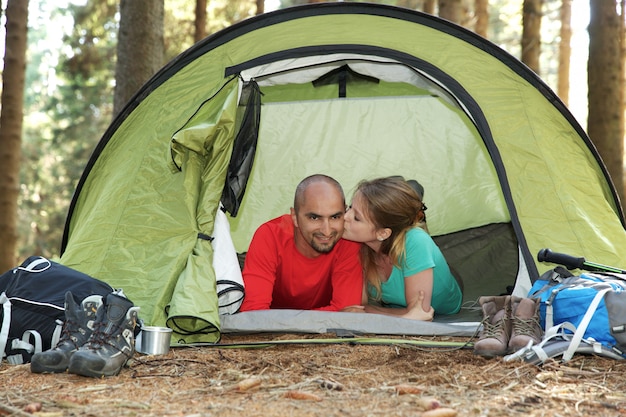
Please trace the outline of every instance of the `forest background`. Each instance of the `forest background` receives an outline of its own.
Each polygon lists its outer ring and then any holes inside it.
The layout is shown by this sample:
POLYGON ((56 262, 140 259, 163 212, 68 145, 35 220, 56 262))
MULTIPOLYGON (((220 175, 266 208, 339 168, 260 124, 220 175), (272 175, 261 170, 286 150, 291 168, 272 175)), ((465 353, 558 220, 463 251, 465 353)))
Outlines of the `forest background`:
MULTIPOLYGON (((58 256, 68 208, 76 185, 93 150, 116 113, 150 75, 199 40, 234 23, 271 10, 318 1, 312 0, 160 0, 134 3, 130 0, 67 0, 51 2, 44 0, 4 0, 2 5, 0 45, 5 46, 5 36, 9 31, 7 6, 28 6, 28 19, 19 157, 19 177, 12 184, 9 166, 8 141, 3 132, 9 125, 5 100, 7 61, 3 63, 2 117, 0 123, 0 269, 7 270, 29 255, 42 255, 54 259, 58 256), (136 46, 152 53, 145 61, 152 60, 152 67, 142 71, 124 64, 134 58, 124 58, 118 48, 125 3, 159 8, 156 27, 145 27, 142 39, 135 39, 136 46), (3 198, 17 195, 16 214, 3 198), (156 36, 157 42, 146 43, 146 32, 156 36), (138 78, 134 85, 121 83, 138 78)), ((400 6, 438 15, 479 33, 528 65, 558 94, 590 136, 602 156, 623 202, 624 99, 623 79, 624 0, 411 0, 379 1, 370 2, 400 6)))

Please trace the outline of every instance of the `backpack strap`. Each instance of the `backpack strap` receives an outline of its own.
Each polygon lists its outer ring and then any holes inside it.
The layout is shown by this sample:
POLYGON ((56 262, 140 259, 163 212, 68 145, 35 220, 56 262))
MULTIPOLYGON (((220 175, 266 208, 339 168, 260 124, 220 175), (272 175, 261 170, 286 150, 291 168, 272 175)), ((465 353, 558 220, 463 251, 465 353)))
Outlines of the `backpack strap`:
POLYGON ((0 293, 0 304, 2 304, 3 314, 2 323, 0 327, 0 361, 5 355, 6 344, 7 344, 11 319, 11 303, 7 296, 5 292, 0 293))
POLYGON ((28 330, 23 334, 22 341, 24 343, 25 343, 30 345, 35 347, 34 348, 33 352, 36 353, 42 352, 43 345, 42 342, 42 337, 40 333, 38 331, 34 330, 28 330), (34 339, 34 346, 30 343, 30 339, 31 335, 34 339))
POLYGON ((612 288, 606 288, 598 291, 588 308, 580 323, 576 329, 569 346, 567 350, 563 355, 563 361, 569 361, 573 356, 579 346, 588 326, 591 321, 593 316, 604 296, 607 292, 612 290, 612 288))
POLYGON ((17 270, 21 270, 33 273, 37 273, 42 272, 50 268, 52 264, 49 260, 43 257, 38 257, 38 258, 30 262, 29 264, 24 267, 20 266, 15 269, 17 270), (45 264, 45 267, 39 269, 35 269, 40 265, 43 265, 41 264, 45 264))
POLYGON ((30 356, 35 353, 38 353, 42 351, 42 338, 40 333, 35 330, 28 330, 23 333, 22 339, 12 339, 11 350, 15 353, 6 357, 8 363, 12 365, 20 365, 29 362, 30 356), (34 344, 30 342, 31 335, 34 340, 34 344))
POLYGON ((542 364, 549 359, 560 355, 565 351, 570 342, 571 335, 576 331, 576 327, 567 321, 546 330, 541 342, 535 345, 530 341, 528 345, 509 355, 503 358, 505 362, 521 359, 527 362, 535 364, 542 364))
POLYGON ((54 331, 52 335, 51 343, 51 347, 54 348, 58 343, 60 339, 62 333, 63 325, 63 321, 57 319, 56 322, 56 326, 54 331))
MULTIPOLYGON (((562 286, 551 290, 550 296, 545 301, 546 306, 545 317, 545 331, 553 327, 554 327, 553 310, 553 303, 555 299, 560 291, 567 287, 562 286)), ((562 280, 558 281, 562 283, 562 280)))

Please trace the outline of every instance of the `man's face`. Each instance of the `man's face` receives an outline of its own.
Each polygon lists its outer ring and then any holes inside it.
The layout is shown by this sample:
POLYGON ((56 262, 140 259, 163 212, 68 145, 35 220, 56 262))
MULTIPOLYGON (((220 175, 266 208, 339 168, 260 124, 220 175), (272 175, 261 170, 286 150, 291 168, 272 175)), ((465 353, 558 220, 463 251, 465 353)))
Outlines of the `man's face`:
POLYGON ((343 234, 344 226, 345 203, 340 192, 332 185, 322 182, 318 182, 309 185, 305 190, 297 214, 292 207, 291 214, 295 229, 295 240, 296 246, 301 253, 308 257, 315 257, 322 253, 329 253, 343 234))

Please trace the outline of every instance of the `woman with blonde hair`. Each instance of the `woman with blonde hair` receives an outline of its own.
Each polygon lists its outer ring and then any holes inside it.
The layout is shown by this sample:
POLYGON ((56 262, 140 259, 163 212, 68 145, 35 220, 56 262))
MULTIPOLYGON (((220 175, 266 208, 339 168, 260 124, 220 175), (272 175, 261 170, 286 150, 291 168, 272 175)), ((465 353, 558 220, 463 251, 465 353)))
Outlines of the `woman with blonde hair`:
POLYGON ((432 320, 434 314, 453 314, 459 311, 462 301, 462 290, 452 273, 442 253, 425 228, 425 207, 418 192, 401 177, 395 176, 360 182, 353 196, 352 204, 346 213, 343 238, 362 243, 361 258, 364 274, 364 283, 363 303, 365 312, 380 313, 418 320, 432 320))

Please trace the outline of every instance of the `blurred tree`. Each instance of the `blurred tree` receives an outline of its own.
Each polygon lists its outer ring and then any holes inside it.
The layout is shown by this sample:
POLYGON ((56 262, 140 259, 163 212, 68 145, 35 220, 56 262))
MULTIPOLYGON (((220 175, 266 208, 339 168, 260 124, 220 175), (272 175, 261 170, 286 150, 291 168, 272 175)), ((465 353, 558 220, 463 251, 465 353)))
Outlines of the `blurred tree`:
POLYGON ((624 37, 622 20, 625 16, 618 14, 618 2, 614 0, 590 0, 588 79, 588 100, 589 108, 587 132, 597 148, 605 164, 622 201, 624 201, 623 161, 624 139, 623 83, 624 79, 622 50, 624 37))
POLYGON ((117 55, 115 75, 116 84, 114 98, 114 115, 118 114, 143 84, 163 66, 164 60, 163 28, 164 22, 164 0, 155 0, 146 2, 131 0, 120 0, 120 21, 117 48, 117 55))
MULTIPOLYGON (((22 143, 22 164, 18 202, 19 259, 35 253, 54 258, 58 255, 69 203, 76 185, 93 150, 111 121, 113 110, 114 81, 117 39, 119 25, 118 0, 87 0, 81 4, 71 3, 64 9, 43 0, 36 0, 35 5, 40 15, 37 22, 29 30, 29 54, 25 102, 28 107, 26 114, 28 124, 24 126, 24 139, 22 143), (58 38, 60 43, 51 49, 51 38, 58 38)), ((169 60, 193 44, 195 35, 193 27, 195 0, 168 0, 165 12, 165 31, 167 39, 165 59, 169 60)), ((212 0, 208 9, 210 20, 207 25, 207 31, 212 32, 222 29, 235 21, 254 15, 255 3, 251 0, 212 0)))
POLYGON ((439 10, 439 16, 450 21, 455 23, 460 24, 464 21, 465 15, 464 17, 463 5, 462 0, 438 0, 439 10))
MULTIPOLYGON (((35 104, 30 107, 32 117, 38 117, 25 128, 25 142, 22 147, 23 163, 19 201, 20 258, 35 254, 51 257, 58 256, 68 206, 76 184, 93 149, 111 120, 112 112, 113 82, 117 25, 116 19, 117 9, 117 0, 89 0, 83 5, 70 4, 67 8, 57 9, 51 17, 58 31, 62 30, 59 23, 69 19, 73 24, 71 30, 62 39, 64 45, 55 68, 42 69, 45 82, 28 86, 27 91, 32 97, 25 102, 35 104)), ((33 51, 37 45, 29 43, 33 51)), ((47 57, 51 61, 57 58, 47 57)))
POLYGON ((165 60, 169 61, 183 51, 187 49, 196 42, 206 37, 239 21, 255 15, 257 11, 256 0, 169 0, 165 3, 164 18, 164 32, 165 60), (205 17, 197 13, 202 13, 202 9, 206 11, 205 17), (204 1, 205 6, 201 5, 204 1))
POLYGON ((541 25, 543 0, 524 0, 523 5, 523 30, 521 44, 522 45, 521 60, 538 75, 540 72, 541 41, 541 25))
POLYGON ((201 40, 206 37, 207 19, 207 0, 196 0, 195 7, 195 24, 194 41, 197 42, 201 40))
POLYGON ((16 254, 18 237, 17 228, 17 205, 19 190, 19 180, 22 134, 26 55, 28 11, 28 0, 8 0, 6 10, 6 28, 4 66, 2 77, 2 106, 0 110, 0 164, 2 171, 0 178, 0 243, 0 271, 4 272, 15 266, 17 261, 16 254))
POLYGON ((562 101, 567 105, 569 101, 569 76, 570 70, 571 48, 570 44, 572 35, 571 22, 571 0, 562 0, 560 15, 560 23, 561 21, 559 48, 558 73, 558 77, 557 92, 562 101))
POLYGON ((487 34, 489 19, 488 0, 475 0, 475 22, 474 31, 478 34, 487 39, 487 34))
POLYGON ((435 12, 437 0, 425 0, 424 2, 423 11, 426 13, 433 15, 435 14, 435 12))

